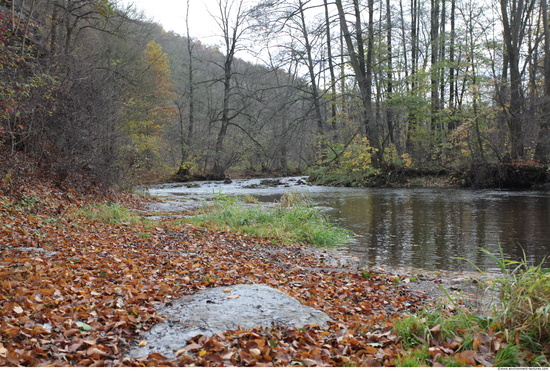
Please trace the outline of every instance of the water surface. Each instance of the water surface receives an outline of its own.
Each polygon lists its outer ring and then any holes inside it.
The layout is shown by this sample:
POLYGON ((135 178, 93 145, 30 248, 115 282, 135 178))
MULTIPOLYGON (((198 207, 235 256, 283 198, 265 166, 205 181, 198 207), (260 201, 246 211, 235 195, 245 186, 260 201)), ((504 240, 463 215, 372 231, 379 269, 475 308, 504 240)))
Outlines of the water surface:
POLYGON ((550 252, 550 194, 540 191, 519 191, 436 189, 341 188, 303 185, 297 183, 301 178, 284 178, 278 186, 264 187, 260 185, 261 180, 234 181, 231 185, 220 182, 200 182, 158 185, 149 190, 152 195, 199 201, 211 198, 217 193, 230 194, 252 194, 264 202, 272 202, 285 193, 295 189, 309 194, 316 205, 323 207, 331 221, 351 230, 356 234, 354 241, 341 249, 346 253, 355 257, 365 264, 408 267, 432 270, 470 271, 475 269, 471 264, 456 257, 466 258, 482 270, 496 271, 496 266, 489 257, 480 251, 481 247, 498 254, 500 245, 506 258, 515 260, 522 259, 524 250, 528 263, 539 264, 550 252))

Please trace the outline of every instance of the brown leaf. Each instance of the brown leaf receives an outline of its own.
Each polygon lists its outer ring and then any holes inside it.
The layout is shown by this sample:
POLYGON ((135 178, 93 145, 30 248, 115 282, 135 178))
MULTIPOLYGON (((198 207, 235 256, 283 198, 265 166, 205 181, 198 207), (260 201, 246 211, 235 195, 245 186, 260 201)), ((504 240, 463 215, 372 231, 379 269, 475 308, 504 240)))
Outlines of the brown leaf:
POLYGON ((183 349, 187 351, 201 349, 202 347, 201 345, 194 343, 188 345, 183 349))
POLYGON ((500 339, 496 338, 495 337, 492 341, 492 348, 495 353, 499 351, 500 350, 502 345, 500 339))
POLYGON ((317 361, 307 358, 305 358, 301 360, 305 366, 310 367, 316 366, 318 365, 317 361))
POLYGON ((24 312, 24 310, 19 306, 14 306, 13 309, 14 312, 18 314, 20 314, 24 312))
POLYGON ((259 349, 255 348, 253 349, 249 349, 249 353, 253 356, 255 357, 259 357, 261 355, 261 351, 259 349))
POLYGON ((235 353, 236 352, 231 351, 227 351, 227 352, 222 353, 221 357, 225 360, 228 360, 232 358, 235 353))
POLYGON ((69 351, 74 353, 75 352, 84 344, 83 340, 79 340, 78 342, 74 343, 69 347, 69 351))
POLYGON ((43 296, 49 296, 53 295, 54 291, 53 289, 49 288, 40 288, 37 292, 43 296))
POLYGON ((455 354, 455 357, 461 364, 475 366, 476 362, 475 358, 476 356, 476 352, 472 350, 468 350, 455 354))
POLYGON ((179 350, 175 353, 175 357, 178 357, 187 352, 187 349, 183 348, 185 349, 181 349, 179 350))
POLYGON ((107 353, 96 347, 90 347, 86 352, 87 355, 91 356, 95 355, 99 356, 103 356, 107 355, 107 353))
POLYGON ((441 324, 438 324, 429 329, 429 331, 433 334, 439 333, 441 330, 441 324))
POLYGON ((473 358, 480 364, 486 367, 493 367, 494 363, 494 359, 492 357, 484 355, 477 355, 473 358))
POLYGON ((80 333, 80 330, 77 328, 73 328, 68 330, 63 333, 65 337, 69 338, 76 334, 80 333))
POLYGON ((166 358, 167 357, 159 353, 153 353, 148 356, 148 357, 153 359, 160 360, 165 360, 166 358))

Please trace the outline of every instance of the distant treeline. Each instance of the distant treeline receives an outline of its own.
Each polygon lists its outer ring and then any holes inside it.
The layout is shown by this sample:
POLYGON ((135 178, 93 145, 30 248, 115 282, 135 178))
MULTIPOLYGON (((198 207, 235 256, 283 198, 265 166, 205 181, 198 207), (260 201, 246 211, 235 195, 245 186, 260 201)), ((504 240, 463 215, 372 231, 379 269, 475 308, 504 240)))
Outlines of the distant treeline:
MULTIPOLYGON (((550 39, 547 0, 482 2, 465 0, 332 0, 260 0, 252 3, 241 0, 219 0, 214 16, 219 26, 220 45, 213 47, 195 39, 165 31, 131 7, 124 9, 107 0, 0 0, 0 140, 7 155, 23 151, 55 170, 61 179, 69 172, 85 172, 105 183, 129 184, 176 172, 181 180, 198 175, 221 179, 230 169, 283 173, 314 168, 321 172, 357 177, 411 168, 424 170, 478 168, 480 164, 503 163, 545 167, 550 155, 549 117, 550 109, 550 39), (260 58, 253 64, 252 54, 260 58)), ((182 14, 182 22, 194 14, 182 14)))

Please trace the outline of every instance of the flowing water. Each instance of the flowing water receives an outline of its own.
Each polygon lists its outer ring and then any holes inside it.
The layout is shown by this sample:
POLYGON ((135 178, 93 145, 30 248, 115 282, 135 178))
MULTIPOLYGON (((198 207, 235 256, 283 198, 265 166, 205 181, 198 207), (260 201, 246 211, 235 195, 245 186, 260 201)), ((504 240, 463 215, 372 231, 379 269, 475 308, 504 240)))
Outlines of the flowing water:
MULTIPOLYGON (((537 264, 550 254, 550 193, 541 191, 519 191, 405 188, 399 189, 377 188, 343 188, 301 185, 303 178, 282 178, 278 184, 262 185, 262 180, 239 180, 227 185, 222 182, 199 182, 172 184, 162 184, 148 189, 152 195, 184 200, 192 205, 214 197, 218 192, 229 195, 246 194, 253 195, 263 202, 273 202, 286 192, 297 190, 308 194, 316 204, 324 209, 331 221, 356 233, 354 241, 340 249, 345 253, 359 260, 365 264, 415 268, 431 270, 464 271, 476 270, 471 264, 456 257, 466 258, 482 270, 493 271, 497 269, 496 264, 478 248, 485 248, 499 255, 499 246, 507 259, 521 260, 524 252, 528 263, 537 264)), ((545 262, 545 266, 550 266, 550 262, 545 262)))

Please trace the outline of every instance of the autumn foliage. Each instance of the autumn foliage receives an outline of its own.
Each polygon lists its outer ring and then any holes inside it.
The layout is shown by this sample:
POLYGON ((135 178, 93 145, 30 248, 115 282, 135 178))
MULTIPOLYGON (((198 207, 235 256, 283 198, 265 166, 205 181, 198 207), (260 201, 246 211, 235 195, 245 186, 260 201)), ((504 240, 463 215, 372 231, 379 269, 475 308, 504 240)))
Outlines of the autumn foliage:
MULTIPOLYGON (((417 365, 502 365, 505 351, 512 348, 513 362, 535 362, 550 350, 520 351, 503 322, 473 315, 454 306, 435 307, 433 299, 415 288, 416 283, 396 274, 384 274, 362 270, 333 253, 295 245, 275 245, 268 239, 255 238, 184 224, 168 216, 160 221, 148 221, 122 208, 141 209, 148 200, 95 187, 75 178, 60 185, 45 175, 27 170, 24 176, 3 172, 0 187, 0 366, 384 366, 407 365, 410 359, 418 358, 417 365), (207 288, 259 282, 281 290, 304 304, 327 313, 333 320, 326 325, 312 324, 299 328, 275 327, 232 330, 209 337, 198 335, 179 347, 173 360, 155 352, 145 357, 129 359, 125 355, 130 346, 142 344, 143 333, 163 319, 156 312, 155 305, 168 305, 175 299, 207 288), (114 218, 105 218, 99 210, 110 210, 114 218)), ((12 164, 24 169, 25 162, 12 164)))
MULTIPOLYGON (((392 365, 398 346, 396 337, 390 333, 392 320, 401 313, 421 308, 424 296, 399 289, 390 279, 377 275, 365 280, 357 270, 335 269, 323 262, 328 256, 299 246, 275 246, 264 240, 222 233, 214 234, 207 229, 175 224, 169 221, 156 224, 140 223, 109 224, 80 217, 74 211, 91 202, 99 202, 96 195, 83 196, 71 189, 63 190, 42 184, 29 184, 0 198, 1 235, 0 296, 0 364, 4 366, 54 366, 181 365, 193 363, 199 365, 275 365, 306 364, 341 365, 351 362, 364 365, 392 365), (297 329, 276 328, 270 329, 238 330, 213 339, 200 337, 191 341, 192 346, 175 361, 169 362, 159 355, 134 360, 124 359, 124 351, 130 343, 139 342, 139 335, 161 320, 153 307, 204 288, 237 283, 264 283, 290 294, 303 303, 327 312, 335 321, 329 325, 297 329)), ((111 194, 111 201, 137 207, 140 201, 132 197, 121 198, 111 194)))

